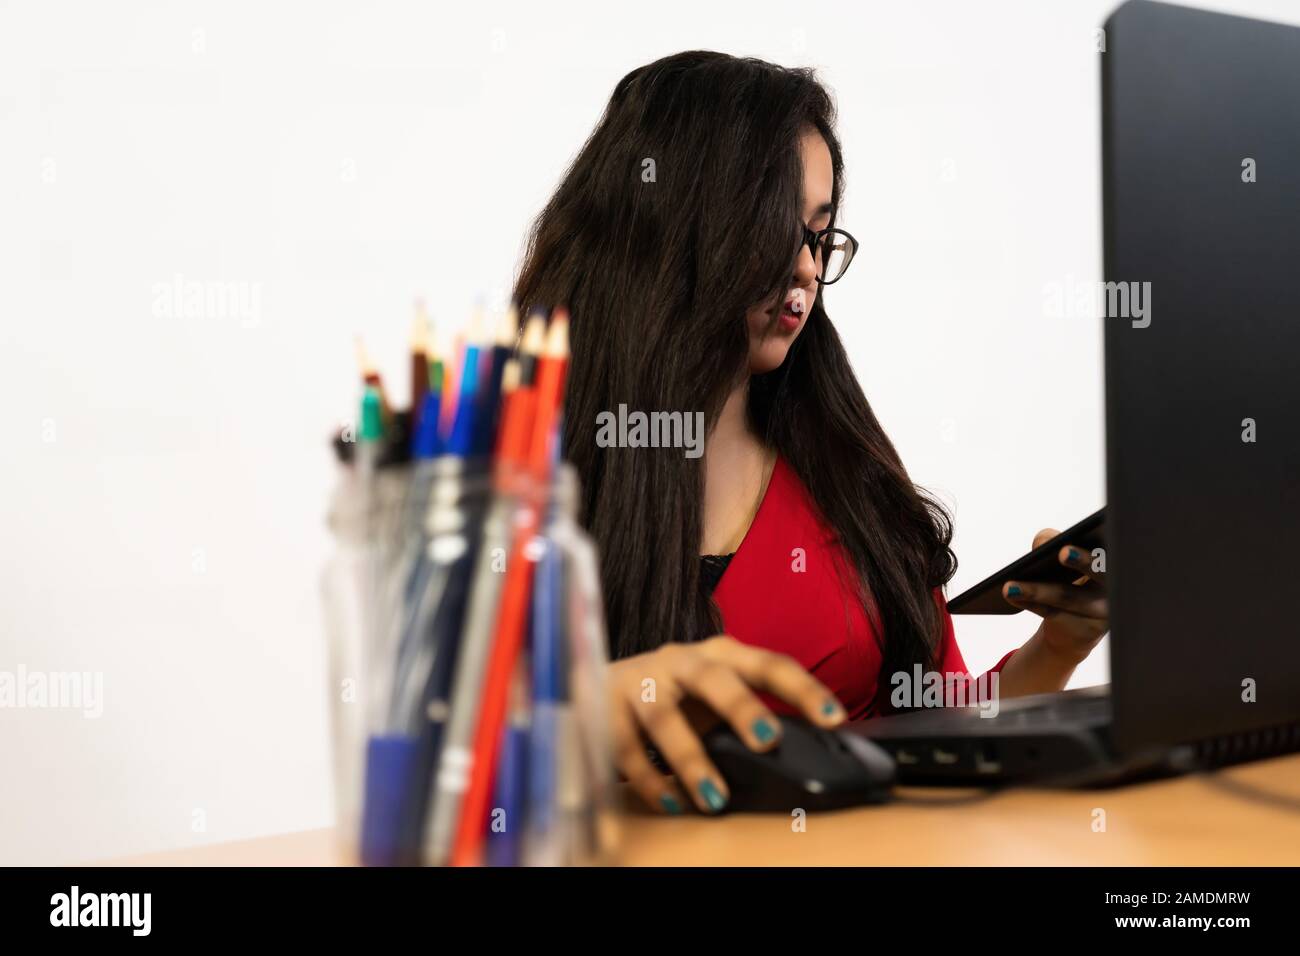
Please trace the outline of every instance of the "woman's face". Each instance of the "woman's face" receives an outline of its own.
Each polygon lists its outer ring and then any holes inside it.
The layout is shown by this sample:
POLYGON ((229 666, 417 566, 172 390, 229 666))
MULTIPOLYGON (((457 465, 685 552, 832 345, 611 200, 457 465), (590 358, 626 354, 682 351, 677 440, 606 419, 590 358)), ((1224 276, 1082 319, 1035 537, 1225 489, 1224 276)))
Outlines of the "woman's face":
MULTIPOLYGON (((800 249, 789 287, 776 301, 760 304, 749 311, 746 318, 749 332, 749 369, 752 374, 768 373, 781 365, 791 345, 802 331, 818 291, 817 266, 808 247, 805 243, 800 249)), ((819 132, 809 128, 802 136, 800 144, 803 168, 803 223, 814 233, 828 227, 832 209, 833 168, 829 149, 819 132)))

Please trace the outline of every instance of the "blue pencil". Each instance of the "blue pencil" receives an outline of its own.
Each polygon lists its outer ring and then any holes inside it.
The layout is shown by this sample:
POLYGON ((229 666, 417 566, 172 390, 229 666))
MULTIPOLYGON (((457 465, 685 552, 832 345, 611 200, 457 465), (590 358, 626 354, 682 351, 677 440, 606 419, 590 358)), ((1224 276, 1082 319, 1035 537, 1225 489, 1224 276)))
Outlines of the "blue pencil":
POLYGON ((501 317, 496 330, 494 343, 487 361, 490 366, 486 373, 486 385, 480 389, 479 407, 476 413, 475 430, 472 452, 475 457, 491 455, 498 427, 501 406, 502 384, 506 364, 513 353, 519 330, 518 312, 513 305, 501 317))

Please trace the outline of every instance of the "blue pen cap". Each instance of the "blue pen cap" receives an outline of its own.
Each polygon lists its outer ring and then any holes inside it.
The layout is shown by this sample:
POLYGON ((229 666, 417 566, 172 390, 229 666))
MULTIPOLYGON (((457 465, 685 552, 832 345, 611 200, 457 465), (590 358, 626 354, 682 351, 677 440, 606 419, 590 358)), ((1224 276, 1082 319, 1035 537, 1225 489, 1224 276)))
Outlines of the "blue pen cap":
POLYGON ((417 742, 412 737, 393 735, 372 737, 367 744, 364 793, 360 840, 361 863, 367 866, 391 866, 399 863, 401 810, 416 761, 417 742))

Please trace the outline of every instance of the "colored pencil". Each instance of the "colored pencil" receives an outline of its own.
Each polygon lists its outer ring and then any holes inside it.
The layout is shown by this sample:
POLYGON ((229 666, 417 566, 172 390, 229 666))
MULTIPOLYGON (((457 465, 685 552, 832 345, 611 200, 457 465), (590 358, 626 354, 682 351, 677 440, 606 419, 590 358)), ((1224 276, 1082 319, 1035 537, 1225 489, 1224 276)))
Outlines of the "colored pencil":
POLYGON ((472 455, 473 448, 475 415, 479 408, 480 370, 480 355, 486 343, 484 325, 484 317, 481 309, 476 309, 467 338, 457 393, 455 414, 451 433, 447 442, 447 448, 451 453, 463 456, 472 455))
POLYGON ((486 374, 487 384, 481 391, 480 406, 478 410, 473 443, 473 455, 486 456, 492 451, 502 404, 502 394, 501 383, 506 364, 514 350, 519 333, 518 311, 512 306, 498 318, 492 350, 487 361, 490 367, 486 374))
POLYGON ((411 389, 410 408, 413 416, 412 427, 413 435, 418 433, 421 418, 424 408, 424 400, 428 390, 429 368, 429 345, 430 323, 423 299, 416 299, 410 347, 411 365, 410 385, 411 389))

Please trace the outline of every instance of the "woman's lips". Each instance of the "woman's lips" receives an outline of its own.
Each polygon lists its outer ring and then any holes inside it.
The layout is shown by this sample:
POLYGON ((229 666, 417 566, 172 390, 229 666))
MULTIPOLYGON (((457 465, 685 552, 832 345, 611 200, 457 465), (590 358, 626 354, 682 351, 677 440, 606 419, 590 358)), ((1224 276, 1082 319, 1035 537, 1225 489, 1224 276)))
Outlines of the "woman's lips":
POLYGON ((795 289, 784 303, 779 319, 779 328, 785 332, 792 332, 798 329, 803 320, 806 310, 805 296, 802 289, 795 289))

